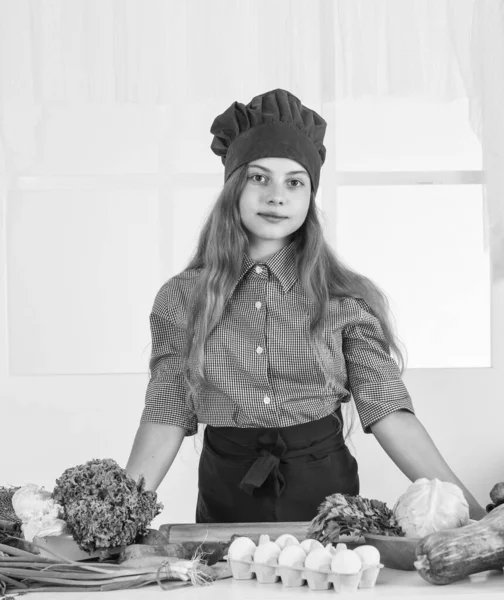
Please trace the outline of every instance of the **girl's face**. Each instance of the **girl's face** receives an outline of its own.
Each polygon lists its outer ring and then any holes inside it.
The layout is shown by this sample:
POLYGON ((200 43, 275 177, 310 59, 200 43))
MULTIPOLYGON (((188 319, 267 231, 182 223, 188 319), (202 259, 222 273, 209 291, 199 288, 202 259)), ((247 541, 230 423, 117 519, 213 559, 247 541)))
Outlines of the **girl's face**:
POLYGON ((305 168, 295 161, 285 158, 261 158, 253 161, 248 165, 246 185, 240 197, 239 206, 241 221, 248 234, 249 242, 248 254, 254 260, 264 260, 288 244, 293 233, 299 229, 305 220, 310 205, 311 180, 305 168))

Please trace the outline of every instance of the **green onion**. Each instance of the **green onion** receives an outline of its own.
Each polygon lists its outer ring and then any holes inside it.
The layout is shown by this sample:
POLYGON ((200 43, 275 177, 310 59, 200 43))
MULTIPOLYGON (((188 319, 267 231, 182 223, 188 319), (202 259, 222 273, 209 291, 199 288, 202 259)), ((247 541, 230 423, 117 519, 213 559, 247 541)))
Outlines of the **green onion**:
POLYGON ((169 556, 163 564, 155 563, 136 568, 124 566, 120 564, 103 564, 98 567, 84 562, 75 562, 61 557, 49 558, 5 545, 0 545, 0 549, 4 555, 0 556, 0 591, 4 592, 10 589, 22 590, 23 593, 37 591, 94 591, 117 590, 137 588, 156 582, 163 589, 172 589, 172 585, 205 585, 211 582, 212 578, 205 569, 204 563, 197 556, 192 560, 183 560, 173 561, 169 556), (165 582, 178 580, 179 584, 166 585, 165 582))

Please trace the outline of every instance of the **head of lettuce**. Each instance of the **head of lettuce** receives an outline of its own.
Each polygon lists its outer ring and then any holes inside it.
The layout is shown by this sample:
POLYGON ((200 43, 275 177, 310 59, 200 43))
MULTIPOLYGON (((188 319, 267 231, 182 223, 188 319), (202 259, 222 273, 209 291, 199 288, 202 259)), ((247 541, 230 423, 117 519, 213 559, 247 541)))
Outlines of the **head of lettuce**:
POLYGON ((137 482, 132 478, 113 459, 93 459, 84 464, 66 469, 57 480, 52 496, 64 509, 64 519, 73 537, 83 551, 92 552, 100 549, 120 547, 134 543, 137 538, 146 534, 149 524, 162 511, 162 504, 157 503, 157 496, 155 492, 145 490, 143 478, 137 482))

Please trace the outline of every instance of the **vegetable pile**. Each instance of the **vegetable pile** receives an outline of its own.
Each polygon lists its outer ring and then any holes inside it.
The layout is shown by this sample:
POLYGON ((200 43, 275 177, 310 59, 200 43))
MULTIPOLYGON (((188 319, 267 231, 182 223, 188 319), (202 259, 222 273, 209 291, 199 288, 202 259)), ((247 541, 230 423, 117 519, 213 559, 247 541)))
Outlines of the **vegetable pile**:
POLYGON ((405 536, 404 532, 398 523, 393 513, 385 503, 377 500, 343 494, 334 494, 327 497, 320 506, 317 514, 310 524, 307 533, 307 538, 316 539, 323 544, 336 543, 341 536, 355 536, 360 537, 366 533, 396 536, 405 536))
POLYGON ((218 570, 207 565, 200 547, 190 552, 183 547, 184 558, 167 545, 150 553, 138 550, 134 542, 147 536, 149 523, 162 509, 155 492, 145 491, 143 478, 136 482, 112 459, 94 459, 84 464, 67 469, 56 481, 56 485, 52 493, 32 483, 6 492, 0 505, 0 515, 9 526, 9 531, 0 546, 0 597, 7 592, 25 593, 34 592, 121 590, 140 587, 156 582, 165 590, 179 585, 210 583, 219 576, 218 570), (57 536, 69 532, 80 548, 89 553, 100 549, 98 563, 73 561, 39 545, 37 537, 57 536), (119 558, 115 558, 119 549, 123 549, 119 558), (19 529, 14 531, 11 522, 19 529), (177 582, 166 585, 166 581, 177 582))
POLYGON ((137 482, 112 459, 93 459, 81 465, 67 469, 57 480, 52 496, 63 508, 65 521, 69 530, 81 549, 90 552, 100 549, 111 548, 132 544, 138 536, 146 535, 148 525, 162 511, 162 505, 156 502, 157 496, 155 492, 145 491, 143 478, 137 482))

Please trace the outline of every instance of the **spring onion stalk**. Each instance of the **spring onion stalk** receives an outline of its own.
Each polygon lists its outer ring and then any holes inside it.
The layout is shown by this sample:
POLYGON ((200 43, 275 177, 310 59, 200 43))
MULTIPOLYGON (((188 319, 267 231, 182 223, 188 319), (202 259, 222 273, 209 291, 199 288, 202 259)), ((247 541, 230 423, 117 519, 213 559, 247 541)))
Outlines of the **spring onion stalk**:
POLYGON ((0 548, 0 591, 4 593, 11 588, 23 593, 39 591, 94 591, 117 590, 136 588, 156 582, 163 589, 169 589, 183 585, 204 585, 210 583, 212 579, 205 571, 200 556, 196 556, 191 560, 175 560, 168 558, 160 566, 158 562, 135 568, 113 564, 104 564, 99 567, 81 562, 74 562, 59 556, 53 558, 44 558, 38 555, 2 544, 0 548), (178 584, 167 585, 162 582, 178 580, 178 584))

